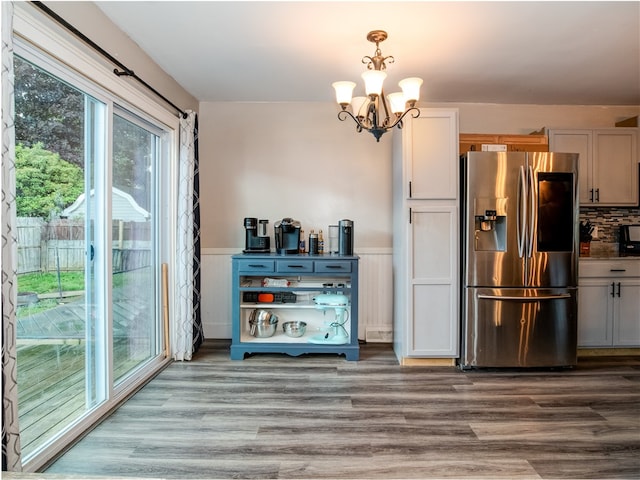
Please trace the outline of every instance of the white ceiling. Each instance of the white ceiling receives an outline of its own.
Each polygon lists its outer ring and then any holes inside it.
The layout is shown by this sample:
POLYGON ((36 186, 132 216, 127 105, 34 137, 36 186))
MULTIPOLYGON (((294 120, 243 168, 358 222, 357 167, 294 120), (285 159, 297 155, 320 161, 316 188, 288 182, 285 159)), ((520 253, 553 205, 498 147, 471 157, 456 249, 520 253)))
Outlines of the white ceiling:
POLYGON ((332 81, 352 80, 361 85, 362 56, 374 54, 375 46, 365 39, 369 30, 385 29, 390 37, 380 45, 383 55, 393 55, 396 62, 388 66, 387 93, 396 89, 397 81, 410 75, 424 78, 421 101, 427 102, 593 105, 640 105, 640 1, 611 2, 450 2, 226 1, 98 1, 97 6, 152 57, 173 78, 200 101, 278 102, 283 101, 332 101, 333 97, 332 81))

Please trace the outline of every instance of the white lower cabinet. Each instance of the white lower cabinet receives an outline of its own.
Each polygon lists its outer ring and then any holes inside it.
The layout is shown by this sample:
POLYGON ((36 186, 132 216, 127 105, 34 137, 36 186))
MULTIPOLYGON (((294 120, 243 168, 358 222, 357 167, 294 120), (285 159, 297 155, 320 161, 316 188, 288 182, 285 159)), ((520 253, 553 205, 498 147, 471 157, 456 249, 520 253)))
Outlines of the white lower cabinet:
POLYGON ((457 207, 453 205, 430 206, 424 205, 410 207, 406 233, 403 237, 406 241, 404 253, 396 255, 394 259, 394 348, 400 360, 406 357, 435 357, 442 358, 457 357, 459 348, 457 264, 457 207))
POLYGON ((451 356, 457 354, 458 334, 457 322, 451 320, 457 317, 457 280, 454 241, 457 224, 456 206, 423 206, 411 208, 410 240, 410 249, 413 262, 410 278, 412 283, 407 300, 409 309, 408 316, 412 320, 407 331, 407 342, 412 342, 407 355, 428 356, 451 356))
POLYGON ((578 347, 640 347, 640 260, 599 261, 595 260, 580 261, 578 328, 578 347))

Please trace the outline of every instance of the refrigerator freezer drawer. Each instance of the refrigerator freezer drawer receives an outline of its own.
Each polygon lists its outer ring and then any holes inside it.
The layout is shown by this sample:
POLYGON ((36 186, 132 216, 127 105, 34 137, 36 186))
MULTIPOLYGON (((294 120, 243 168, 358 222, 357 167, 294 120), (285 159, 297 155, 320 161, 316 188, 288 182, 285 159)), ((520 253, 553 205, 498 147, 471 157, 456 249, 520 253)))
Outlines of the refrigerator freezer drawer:
POLYGON ((465 323, 461 364, 461 368, 488 367, 558 367, 575 366, 577 359, 577 288, 519 289, 496 289, 467 287, 465 293, 465 323))

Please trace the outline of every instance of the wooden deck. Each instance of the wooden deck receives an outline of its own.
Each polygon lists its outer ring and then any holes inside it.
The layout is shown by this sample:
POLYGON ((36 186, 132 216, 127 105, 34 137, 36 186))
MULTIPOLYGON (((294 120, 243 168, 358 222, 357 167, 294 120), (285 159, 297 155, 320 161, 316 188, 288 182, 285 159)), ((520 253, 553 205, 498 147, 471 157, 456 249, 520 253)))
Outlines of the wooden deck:
POLYGON ((83 298, 67 304, 63 304, 48 310, 22 317, 17 318, 17 337, 19 346, 31 343, 72 344, 78 344, 85 339, 86 309, 83 298))
MULTIPOLYGON (((17 336, 19 416, 23 454, 37 449, 68 424, 83 415, 87 409, 85 384, 86 370, 85 360, 86 310, 84 299, 80 298, 37 313, 22 315, 17 320, 17 336)), ((114 378, 120 379, 139 363, 135 358, 148 357, 149 340, 136 335, 136 319, 146 309, 133 299, 123 299, 113 303, 114 331, 114 378), (143 353, 137 354, 133 350, 137 348, 143 353)))

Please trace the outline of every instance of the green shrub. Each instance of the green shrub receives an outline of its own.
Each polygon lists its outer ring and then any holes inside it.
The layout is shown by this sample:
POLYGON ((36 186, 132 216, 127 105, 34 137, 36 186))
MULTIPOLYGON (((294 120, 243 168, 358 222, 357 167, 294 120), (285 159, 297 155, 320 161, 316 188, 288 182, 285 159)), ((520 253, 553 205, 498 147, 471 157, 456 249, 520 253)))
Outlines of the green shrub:
POLYGON ((58 214, 65 208, 74 202, 79 195, 84 191, 84 173, 80 168, 64 160, 57 154, 44 149, 41 143, 37 143, 31 147, 25 147, 20 144, 16 145, 16 198, 17 217, 39 217, 48 219, 58 214))

